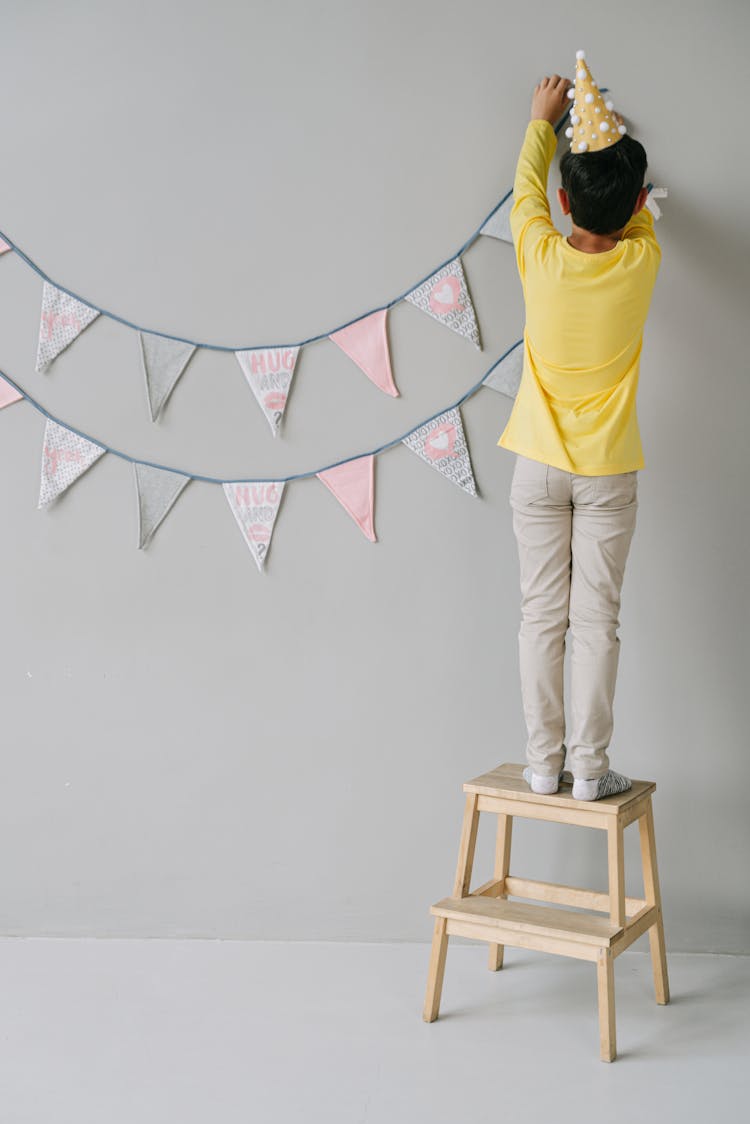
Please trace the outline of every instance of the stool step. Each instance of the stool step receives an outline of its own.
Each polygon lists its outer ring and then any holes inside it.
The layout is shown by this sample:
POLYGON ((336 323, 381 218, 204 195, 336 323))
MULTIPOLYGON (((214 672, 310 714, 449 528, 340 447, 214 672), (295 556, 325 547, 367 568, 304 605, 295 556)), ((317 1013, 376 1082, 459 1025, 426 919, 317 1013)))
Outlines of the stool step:
POLYGON ((632 787, 624 792, 596 801, 582 801, 572 799, 572 775, 565 771, 558 793, 546 796, 533 793, 523 776, 524 764, 506 763, 463 784, 464 792, 511 800, 520 804, 543 805, 561 809, 569 808, 598 817, 602 815, 621 815, 626 808, 641 800, 646 794, 655 791, 655 781, 632 780, 632 787))
POLYGON ((611 922, 609 918, 533 904, 513 902, 504 899, 478 895, 471 895, 464 898, 444 898, 434 904, 429 911, 436 916, 442 916, 454 921, 473 922, 486 926, 490 929, 494 926, 505 930, 536 935, 598 947, 609 947, 622 929, 611 922))

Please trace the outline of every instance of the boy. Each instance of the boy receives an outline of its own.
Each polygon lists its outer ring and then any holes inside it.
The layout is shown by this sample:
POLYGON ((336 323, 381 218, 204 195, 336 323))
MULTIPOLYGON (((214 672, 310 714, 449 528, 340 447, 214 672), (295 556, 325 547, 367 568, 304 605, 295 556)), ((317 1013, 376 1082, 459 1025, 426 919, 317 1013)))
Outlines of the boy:
POLYGON ((647 156, 592 79, 583 51, 578 51, 575 84, 557 75, 543 79, 534 90, 529 122, 516 169, 510 223, 526 308, 523 373, 513 409, 498 445, 517 453, 510 498, 519 553, 522 619, 519 636, 521 687, 528 738, 524 776, 534 793, 555 794, 566 761, 573 778, 572 798, 592 801, 631 788, 630 779, 609 769, 608 748, 613 730, 613 702, 620 644, 617 632, 623 574, 636 521, 638 472, 644 465, 636 413, 636 396, 643 329, 661 257, 643 184, 647 156), (546 191, 549 167, 557 146, 553 125, 570 105, 569 148, 561 158, 560 207, 572 220, 572 234, 566 239, 552 224, 546 191), (566 736, 563 696, 563 663, 568 625, 571 633, 571 713, 566 736))

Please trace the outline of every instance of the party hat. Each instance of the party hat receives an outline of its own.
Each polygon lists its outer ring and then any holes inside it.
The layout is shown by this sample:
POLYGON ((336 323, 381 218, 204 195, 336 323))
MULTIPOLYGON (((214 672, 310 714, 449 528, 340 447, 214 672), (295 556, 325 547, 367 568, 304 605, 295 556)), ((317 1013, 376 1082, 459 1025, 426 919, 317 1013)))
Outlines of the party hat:
POLYGON ((582 49, 576 52, 576 73, 575 86, 568 89, 568 96, 573 102, 570 112, 570 125, 564 133, 570 140, 571 151, 577 153, 600 151, 616 143, 626 132, 626 127, 614 110, 612 100, 605 100, 591 74, 582 49))

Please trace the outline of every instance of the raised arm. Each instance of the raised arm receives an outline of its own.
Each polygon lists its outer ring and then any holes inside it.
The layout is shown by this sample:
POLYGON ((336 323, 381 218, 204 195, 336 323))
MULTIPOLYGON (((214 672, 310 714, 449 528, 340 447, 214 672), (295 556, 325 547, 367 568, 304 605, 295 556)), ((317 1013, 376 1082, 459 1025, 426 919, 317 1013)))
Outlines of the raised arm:
POLYGON ((557 138, 552 125, 564 114, 568 104, 567 91, 572 84, 568 79, 555 75, 543 79, 535 88, 532 100, 531 115, 517 164, 513 189, 514 202, 509 217, 520 275, 523 281, 525 269, 525 257, 537 237, 555 230, 551 220, 547 189, 549 169, 557 147, 557 138))

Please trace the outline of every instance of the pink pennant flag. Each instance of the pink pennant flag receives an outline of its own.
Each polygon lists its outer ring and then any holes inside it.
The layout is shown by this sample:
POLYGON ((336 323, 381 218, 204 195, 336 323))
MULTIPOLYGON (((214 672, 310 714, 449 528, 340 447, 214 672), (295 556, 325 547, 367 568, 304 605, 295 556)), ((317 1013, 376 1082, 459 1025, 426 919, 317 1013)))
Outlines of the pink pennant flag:
POLYGON ((370 454, 344 463, 316 474, 350 515, 371 542, 377 541, 374 529, 373 513, 374 505, 374 455, 370 454))
POLYGON ((0 409, 22 399, 23 395, 19 392, 9 383, 0 376, 0 409))
POLYGON ((392 396, 399 396, 399 392, 394 383, 391 366, 387 333, 387 308, 370 314, 329 336, 332 341, 354 361, 379 389, 392 396))
POLYGON ((2 238, 0 238, 0 254, 3 254, 11 250, 12 248, 9 243, 8 243, 2 238))

